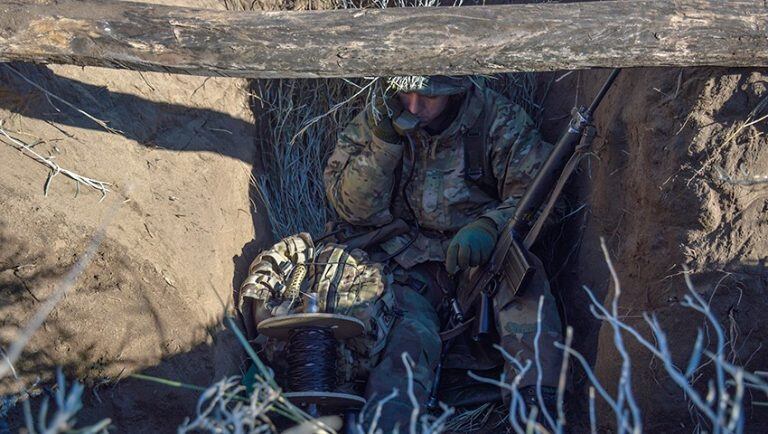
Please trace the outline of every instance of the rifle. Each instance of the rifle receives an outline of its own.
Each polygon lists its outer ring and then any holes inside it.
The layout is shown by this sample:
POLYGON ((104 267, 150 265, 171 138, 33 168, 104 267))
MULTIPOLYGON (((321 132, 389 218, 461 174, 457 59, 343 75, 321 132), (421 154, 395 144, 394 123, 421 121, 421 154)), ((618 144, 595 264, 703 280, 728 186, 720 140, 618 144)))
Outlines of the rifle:
POLYGON ((591 139, 585 132, 590 125, 595 111, 619 74, 620 69, 616 68, 612 72, 588 108, 574 108, 567 130, 559 139, 550 155, 519 203, 514 215, 507 223, 503 229, 489 261, 472 275, 469 285, 470 291, 466 291, 460 305, 467 307, 472 306, 480 295, 481 300, 477 317, 478 327, 474 339, 479 340, 489 335, 493 322, 492 298, 495 294, 498 279, 504 279, 515 293, 525 286, 533 270, 527 256, 528 249, 533 245, 548 215, 555 203, 565 183, 580 159, 580 155, 576 154, 577 144, 584 139, 585 147, 591 139), (539 210, 548 196, 547 205, 539 215, 539 210))

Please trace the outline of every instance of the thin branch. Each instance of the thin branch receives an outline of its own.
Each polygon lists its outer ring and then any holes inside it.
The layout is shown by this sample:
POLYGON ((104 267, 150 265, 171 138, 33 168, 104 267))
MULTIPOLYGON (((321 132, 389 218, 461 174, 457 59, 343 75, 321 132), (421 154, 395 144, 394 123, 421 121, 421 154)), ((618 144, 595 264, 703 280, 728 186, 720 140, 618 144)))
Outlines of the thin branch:
POLYGON ((113 184, 102 181, 95 180, 91 178, 85 177, 69 170, 61 168, 58 164, 49 159, 44 157, 33 150, 31 146, 24 143, 19 140, 12 137, 2 128, 3 123, 0 119, 0 132, 10 143, 3 141, 5 143, 18 150, 23 154, 37 162, 46 166, 51 170, 44 186, 44 194, 46 197, 53 177, 60 173, 76 181, 78 186, 82 184, 94 189, 100 191, 102 195, 101 200, 105 199, 106 193, 110 191, 107 187, 113 184))
POLYGON ((733 185, 750 186, 764 184, 768 184, 768 175, 761 175, 749 177, 746 173, 744 178, 736 178, 728 174, 725 169, 718 165, 715 165, 714 168, 717 173, 717 178, 720 180, 733 185))
MULTIPOLYGON (((618 401, 620 402, 626 397, 633 419, 634 432, 638 434, 642 431, 642 419, 640 415, 640 410, 634 398, 631 380, 631 359, 628 352, 625 347, 620 328, 611 323, 614 333, 614 345, 619 352, 622 358, 622 366, 619 384, 619 397, 618 401)), ((618 319, 618 303, 621 293, 621 285, 616 271, 609 254, 605 239, 601 237, 601 247, 614 284, 614 296, 612 302, 612 316, 618 319)), ((623 413, 619 416, 623 417, 623 413)))
MULTIPOLYGON (((566 423, 564 408, 564 395, 566 386, 568 369, 570 358, 570 352, 564 351, 558 384, 557 395, 557 422, 556 431, 560 432, 563 430, 566 423)), ((573 337, 573 327, 568 326, 566 330, 565 347, 571 349, 573 337)))
POLYGON ((412 367, 413 361, 407 352, 403 352, 401 355, 402 362, 406 368, 407 376, 407 390, 408 396, 413 407, 410 418, 410 428, 409 433, 413 434, 417 434, 416 430, 418 417, 420 410, 419 403, 414 392, 414 381, 412 367))

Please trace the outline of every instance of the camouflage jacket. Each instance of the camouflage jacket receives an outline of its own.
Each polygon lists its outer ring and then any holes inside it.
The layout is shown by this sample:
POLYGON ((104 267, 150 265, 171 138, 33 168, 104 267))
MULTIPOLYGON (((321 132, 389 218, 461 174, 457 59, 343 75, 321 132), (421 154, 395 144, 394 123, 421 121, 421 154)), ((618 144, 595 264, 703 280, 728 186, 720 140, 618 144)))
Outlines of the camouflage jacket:
MULTIPOLYGON (((512 215, 518 202, 553 147, 542 140, 531 119, 522 109, 491 89, 475 86, 465 97, 459 112, 452 124, 439 135, 432 136, 422 129, 414 133, 414 156, 403 150, 408 146, 401 143, 388 143, 374 136, 367 125, 365 112, 360 113, 339 135, 337 144, 327 163, 324 175, 325 188, 329 201, 342 219, 354 225, 379 226, 389 223, 394 217, 401 217, 408 221, 416 220, 421 230, 413 244, 394 259, 406 269, 425 261, 443 261, 446 248, 453 234, 465 225, 482 216, 491 218, 501 230, 512 215), (496 184, 496 195, 465 176, 465 157, 464 140, 468 131, 480 121, 485 130, 486 158, 496 184), (415 216, 411 215, 401 195, 406 194, 415 216)), ((401 235, 381 245, 385 251, 392 253, 409 242, 413 235, 401 235)))

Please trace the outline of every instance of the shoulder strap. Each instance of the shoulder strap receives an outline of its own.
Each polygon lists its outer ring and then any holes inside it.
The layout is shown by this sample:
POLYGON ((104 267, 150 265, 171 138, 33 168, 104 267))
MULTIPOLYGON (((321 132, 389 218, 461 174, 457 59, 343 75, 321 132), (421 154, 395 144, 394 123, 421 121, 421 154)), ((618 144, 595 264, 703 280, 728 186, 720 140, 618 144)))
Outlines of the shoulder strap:
POLYGON ((479 186, 485 193, 492 197, 498 197, 498 193, 495 179, 489 161, 487 141, 488 128, 487 123, 486 108, 484 107, 474 124, 465 134, 463 138, 464 150, 466 166, 465 175, 468 181, 472 182, 479 186))

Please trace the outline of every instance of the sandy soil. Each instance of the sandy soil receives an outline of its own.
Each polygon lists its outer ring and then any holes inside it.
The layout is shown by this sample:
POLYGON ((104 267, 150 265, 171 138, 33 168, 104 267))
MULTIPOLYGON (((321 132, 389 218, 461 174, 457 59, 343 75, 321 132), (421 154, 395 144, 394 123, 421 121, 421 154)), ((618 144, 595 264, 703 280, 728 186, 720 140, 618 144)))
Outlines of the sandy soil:
MULTIPOLYGON (((122 132, 115 135, 56 100, 48 98, 6 67, 0 64, 0 118, 3 129, 68 170, 113 184, 107 196, 77 185, 60 174, 53 178, 44 196, 48 169, 0 142, 0 344, 5 348, 86 248, 98 228, 106 224, 106 237, 89 266, 33 339, 16 367, 21 380, 0 382, 0 393, 14 392, 24 383, 50 379, 55 365, 90 385, 80 422, 112 417, 116 432, 170 432, 192 411, 198 394, 126 378, 132 371, 205 386, 226 373, 238 373, 241 356, 231 334, 219 324, 249 261, 270 239, 266 216, 253 208, 249 178, 255 174, 254 128, 243 81, 58 66, 42 67, 11 65, 24 76, 122 132)), ((765 121, 737 130, 757 104, 767 97, 768 71, 664 68, 624 71, 597 114, 598 137, 568 193, 573 213, 539 250, 549 267, 567 324, 574 328, 576 346, 593 363, 602 382, 614 384, 620 373, 611 333, 591 317, 582 284, 592 288, 600 300, 610 303, 612 286, 599 243, 603 236, 622 283, 621 314, 645 333, 641 312, 654 313, 668 333, 677 362, 684 366, 702 318, 679 306, 686 289, 682 278, 683 266, 690 269, 697 290, 709 301, 728 334, 728 358, 755 371, 768 365, 765 348, 768 277, 764 267, 768 228, 764 217, 768 204, 764 184, 747 186, 721 180, 716 167, 736 179, 768 174, 765 121)), ((649 432, 689 432, 697 425, 682 396, 647 352, 627 338, 633 358, 633 380, 649 432)), ((544 137, 554 142, 574 102, 587 104, 607 72, 576 72, 553 84, 544 105, 544 137)), ((585 377, 574 369, 572 414, 584 415, 585 377)), ((750 430, 758 432, 766 423, 766 415, 749 406, 750 430)), ((610 432, 613 421, 602 404, 599 410, 602 427, 610 432)), ((563 73, 541 74, 543 84, 563 73)), ((219 3, 201 0, 196 6, 218 7, 219 3)), ((697 383, 703 391, 709 371, 697 383)), ((707 342, 714 349, 710 327, 707 342)))
MULTIPOLYGON (((112 184, 104 200, 99 192, 81 186, 78 195, 75 183, 61 174, 53 177, 45 197, 46 168, 5 144, 0 144, 0 245, 0 339, 4 348, 16 337, 17 327, 26 323, 33 311, 53 292, 54 284, 84 252, 99 227, 106 224, 106 237, 91 262, 36 335, 15 367, 24 383, 51 377, 53 365, 61 365, 69 376, 98 387, 88 394, 81 422, 111 416, 118 432, 171 431, 191 412, 197 394, 125 378, 128 373, 137 371, 203 386, 239 368, 239 354, 230 334, 220 326, 226 303, 231 305, 233 282, 239 282, 247 262, 270 235, 263 215, 252 212, 249 184, 254 156, 252 119, 242 81, 57 66, 41 67, 15 64, 11 66, 31 80, 123 133, 113 134, 54 99, 48 99, 5 66, 0 64, 0 119, 9 135, 34 146, 34 150, 75 173, 112 184)), ((4 380, 0 394, 17 390, 22 382, 4 380)))

